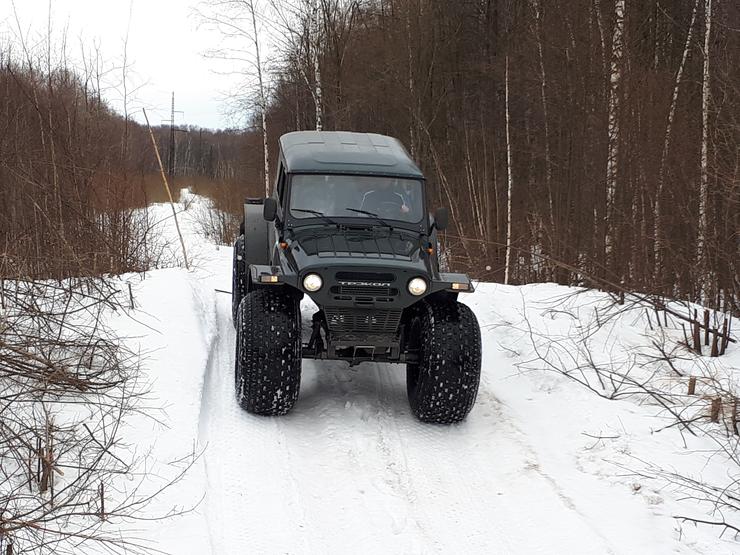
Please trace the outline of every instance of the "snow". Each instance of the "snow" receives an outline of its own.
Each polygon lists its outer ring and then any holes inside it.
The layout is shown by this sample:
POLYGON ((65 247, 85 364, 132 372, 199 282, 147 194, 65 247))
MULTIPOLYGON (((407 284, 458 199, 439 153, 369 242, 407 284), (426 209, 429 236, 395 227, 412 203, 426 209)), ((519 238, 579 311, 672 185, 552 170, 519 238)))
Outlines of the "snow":
MULTIPOLYGON (((197 215, 208 207, 203 200, 192 196, 190 207, 179 214, 194 269, 166 268, 120 278, 132 285, 136 309, 111 317, 109 324, 143 355, 142 372, 151 389, 149 404, 165 408, 128 422, 125 435, 138 450, 151 453, 153 490, 191 464, 183 479, 165 491, 147 511, 151 516, 185 510, 181 516, 137 524, 134 534, 154 548, 173 553, 641 553, 735 553, 740 547, 729 532, 720 537, 721 528, 680 524, 675 515, 706 517, 708 508, 686 499, 648 469, 660 468, 725 484, 734 468, 716 452, 716 443, 708 437, 694 437, 673 426, 661 406, 639 398, 605 399, 536 359, 535 349, 576 365, 588 352, 597 363, 620 368, 636 360, 661 332, 677 343, 678 330, 652 330, 639 309, 615 316, 588 339, 582 334, 608 300, 605 294, 546 284, 519 287, 480 283, 475 293, 464 298, 479 318, 483 336, 483 377, 476 405, 465 423, 449 427, 424 425, 414 419, 406 401, 404 367, 368 363, 352 368, 337 362, 304 361, 300 396, 293 412, 281 418, 254 417, 239 409, 233 394, 234 334, 229 294, 231 281, 231 248, 209 244, 197 233, 197 215)), ((704 368, 732 378, 740 366, 737 345, 731 345, 725 357, 701 360, 704 368)), ((169 206, 152 206, 173 261, 179 257, 169 206)), ((303 304, 304 328, 309 326, 313 307, 307 299, 303 304)), ((689 358, 681 363, 688 369, 698 362, 689 358)))

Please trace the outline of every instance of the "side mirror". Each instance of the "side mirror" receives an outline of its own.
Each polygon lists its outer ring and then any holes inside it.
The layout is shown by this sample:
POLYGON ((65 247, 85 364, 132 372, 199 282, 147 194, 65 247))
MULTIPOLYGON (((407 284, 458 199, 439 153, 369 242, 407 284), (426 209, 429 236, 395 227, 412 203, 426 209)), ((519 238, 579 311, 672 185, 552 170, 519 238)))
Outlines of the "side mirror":
POLYGON ((277 211, 277 201, 273 198, 265 198, 263 206, 263 216, 266 221, 274 221, 276 217, 277 211))
POLYGON ((440 231, 446 229, 449 219, 448 215, 448 211, 445 207, 440 207, 435 211, 434 218, 434 227, 440 231))

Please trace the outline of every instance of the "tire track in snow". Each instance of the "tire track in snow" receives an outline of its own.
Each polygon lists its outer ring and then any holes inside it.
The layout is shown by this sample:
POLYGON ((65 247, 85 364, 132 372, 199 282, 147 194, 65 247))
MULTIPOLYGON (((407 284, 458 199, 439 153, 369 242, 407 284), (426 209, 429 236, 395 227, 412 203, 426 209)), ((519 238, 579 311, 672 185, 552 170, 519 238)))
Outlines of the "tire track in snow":
POLYGON ((305 361, 301 395, 293 412, 279 419, 250 416, 237 406, 233 391, 233 353, 235 337, 225 299, 217 299, 218 334, 205 378, 199 428, 200 440, 208 445, 205 456, 208 485, 206 508, 214 553, 271 552, 299 553, 334 552, 372 553, 393 551, 399 553, 464 552, 546 553, 560 550, 575 553, 605 552, 606 543, 588 524, 587 519, 572 509, 556 483, 538 468, 536 454, 485 383, 481 384, 480 400, 467 423, 452 427, 424 425, 414 420, 406 401, 404 371, 401 366, 367 364, 351 370, 341 363, 305 361))
POLYGON ((204 389, 200 429, 200 440, 206 447, 205 457, 208 480, 208 490, 206 499, 207 517, 213 539, 213 553, 270 552, 290 552, 300 546, 301 552, 309 552, 306 534, 290 535, 289 531, 299 528, 305 505, 299 497, 291 476, 291 462, 285 447, 285 441, 276 420, 248 415, 239 407, 234 396, 233 375, 235 333, 231 323, 230 306, 222 299, 216 299, 219 318, 219 337, 204 389))
POLYGON ((387 458, 387 466, 395 478, 395 484, 390 485, 406 498, 410 508, 416 508, 412 517, 414 524, 425 539, 437 551, 441 549, 439 542, 429 531, 424 523, 428 521, 426 511, 418 507, 418 497, 406 455, 403 449, 403 439, 398 426, 398 418, 408 418, 408 415, 398 414, 392 409, 391 393, 396 387, 388 373, 389 369, 376 364, 374 368, 378 384, 378 399, 382 410, 379 415, 379 424, 378 432, 380 449, 387 458))
POLYGON ((204 374, 198 420, 198 442, 199 448, 204 450, 203 457, 204 470, 206 481, 205 504, 204 502, 205 516, 211 550, 212 553, 217 553, 217 545, 214 535, 215 524, 213 516, 216 511, 211 507, 217 500, 214 495, 214 481, 208 459, 208 429, 210 422, 210 414, 208 403, 214 387, 215 373, 214 367, 219 366, 221 355, 221 320, 218 313, 218 299, 215 298, 213 309, 216 314, 216 328, 215 335, 211 344, 204 374))

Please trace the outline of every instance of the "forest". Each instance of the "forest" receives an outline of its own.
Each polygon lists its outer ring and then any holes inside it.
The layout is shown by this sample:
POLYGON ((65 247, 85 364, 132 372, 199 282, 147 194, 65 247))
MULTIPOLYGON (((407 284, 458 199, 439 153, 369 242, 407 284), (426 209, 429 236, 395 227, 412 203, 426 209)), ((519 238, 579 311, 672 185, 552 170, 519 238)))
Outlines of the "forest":
MULTIPOLYGON (((250 124, 243 130, 214 131, 192 128, 176 134, 173 176, 198 182, 236 214, 244 196, 259 196, 273 178, 278 136, 297 129, 353 130, 384 133, 400 138, 427 176, 435 204, 449 207, 453 224, 443 239, 451 264, 484 280, 523 284, 543 281, 641 291, 736 309, 738 296, 740 85, 740 5, 705 0, 630 2, 623 0, 508 1, 500 0, 302 0, 280 1, 238 0, 206 3, 197 14, 231 41, 214 55, 244 72, 246 86, 232 95, 250 124)), ((87 268, 112 271, 134 268, 145 237, 137 237, 130 210, 158 195, 157 167, 145 129, 128 114, 115 114, 101 98, 93 68, 47 67, 43 55, 21 57, 4 48, 0 76, 3 98, 0 144, 4 273, 75 275, 87 268), (35 253, 13 272, 8 269, 14 252, 35 253)), ((172 148, 166 127, 156 129, 163 154, 172 148)))
POLYGON ((732 2, 651 0, 647 2, 590 0, 542 1, 323 0, 281 7, 282 61, 264 109, 271 143, 284 131, 312 128, 376 131, 400 138, 428 176, 437 204, 450 207, 454 227, 445 238, 455 264, 486 280, 525 283, 546 281, 591 285, 605 281, 629 289, 737 307, 738 283, 740 134, 740 6, 732 2))

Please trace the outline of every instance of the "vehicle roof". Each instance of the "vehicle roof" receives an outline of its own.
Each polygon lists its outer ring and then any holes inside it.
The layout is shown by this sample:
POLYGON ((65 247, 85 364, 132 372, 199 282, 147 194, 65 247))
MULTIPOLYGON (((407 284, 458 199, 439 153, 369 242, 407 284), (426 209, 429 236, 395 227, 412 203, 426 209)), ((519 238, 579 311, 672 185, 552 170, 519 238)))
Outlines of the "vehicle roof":
POLYGON ((398 139, 378 134, 337 131, 300 131, 284 134, 280 139, 280 145, 287 173, 336 173, 370 175, 390 175, 402 177, 420 178, 424 176, 398 139))

